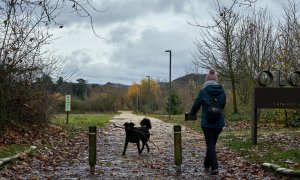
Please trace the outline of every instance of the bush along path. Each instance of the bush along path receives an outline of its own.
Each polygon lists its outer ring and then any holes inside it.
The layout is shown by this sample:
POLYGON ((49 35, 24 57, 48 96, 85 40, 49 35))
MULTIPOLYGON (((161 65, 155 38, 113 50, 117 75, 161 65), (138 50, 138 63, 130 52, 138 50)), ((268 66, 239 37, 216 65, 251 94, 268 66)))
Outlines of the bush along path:
POLYGON ((140 116, 134 115, 129 112, 121 112, 121 114, 114 117, 106 127, 97 129, 97 162, 94 175, 89 174, 88 155, 88 137, 87 133, 78 133, 74 138, 70 139, 66 138, 66 134, 58 127, 51 127, 39 134, 35 135, 28 134, 27 137, 37 148, 34 154, 24 155, 14 164, 3 167, 0 167, 0 179, 104 179, 277 179, 276 177, 262 169, 260 165, 252 164, 246 161, 226 148, 223 148, 218 145, 218 155, 220 170, 219 176, 209 176, 204 170, 203 163, 205 152, 205 144, 203 135, 182 126, 182 158, 181 173, 177 173, 174 163, 174 146, 173 125, 166 123, 154 118, 150 118, 152 125, 150 140, 155 144, 148 142, 150 149, 149 154, 145 148, 143 154, 139 155, 135 144, 129 144, 127 148, 126 155, 122 155, 125 141, 125 130, 120 128, 116 128, 113 124, 121 126, 126 122, 133 122, 139 127, 139 122, 145 116, 140 116), (44 146, 42 142, 46 142, 51 146, 44 146))

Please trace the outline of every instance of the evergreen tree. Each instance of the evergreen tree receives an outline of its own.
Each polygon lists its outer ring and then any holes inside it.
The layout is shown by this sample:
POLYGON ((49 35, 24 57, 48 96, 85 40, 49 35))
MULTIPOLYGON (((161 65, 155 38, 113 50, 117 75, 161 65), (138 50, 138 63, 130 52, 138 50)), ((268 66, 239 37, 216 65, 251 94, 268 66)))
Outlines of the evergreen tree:
POLYGON ((171 104, 171 114, 174 115, 181 114, 183 111, 183 107, 182 109, 181 103, 182 103, 180 98, 176 91, 174 90, 172 90, 171 93, 171 97, 168 97, 166 105, 167 105, 166 109, 168 113, 169 109, 169 101, 171 104))

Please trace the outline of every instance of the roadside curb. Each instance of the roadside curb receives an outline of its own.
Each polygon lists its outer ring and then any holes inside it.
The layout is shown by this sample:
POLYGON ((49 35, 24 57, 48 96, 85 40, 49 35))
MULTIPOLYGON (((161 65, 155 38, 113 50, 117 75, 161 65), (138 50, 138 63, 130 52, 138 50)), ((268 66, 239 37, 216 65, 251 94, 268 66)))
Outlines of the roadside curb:
POLYGON ((279 165, 268 163, 263 163, 262 166, 266 169, 268 169, 276 172, 277 173, 278 173, 284 176, 293 177, 300 177, 300 170, 294 170, 280 167, 279 165))
MULTIPOLYGON (((1 166, 7 163, 17 159, 19 158, 19 155, 15 155, 10 157, 4 158, 0 158, 0 166, 1 166)), ((37 148, 36 146, 30 146, 31 147, 27 150, 23 152, 25 153, 29 153, 37 148)))

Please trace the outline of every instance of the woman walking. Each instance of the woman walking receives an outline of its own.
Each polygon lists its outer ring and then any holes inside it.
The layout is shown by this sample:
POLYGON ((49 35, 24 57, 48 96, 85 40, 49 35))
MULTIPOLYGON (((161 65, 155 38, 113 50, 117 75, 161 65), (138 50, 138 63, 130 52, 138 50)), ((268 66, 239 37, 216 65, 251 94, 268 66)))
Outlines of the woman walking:
POLYGON ((189 113, 189 117, 195 116, 198 110, 202 107, 201 126, 203 132, 205 137, 206 147, 206 155, 204 161, 204 166, 205 170, 209 172, 210 175, 217 175, 219 172, 218 168, 218 164, 215 147, 219 136, 225 124, 223 109, 225 108, 226 101, 226 97, 225 92, 222 86, 218 84, 218 79, 216 71, 214 69, 210 69, 205 79, 205 82, 197 97, 194 102, 192 107, 189 113))

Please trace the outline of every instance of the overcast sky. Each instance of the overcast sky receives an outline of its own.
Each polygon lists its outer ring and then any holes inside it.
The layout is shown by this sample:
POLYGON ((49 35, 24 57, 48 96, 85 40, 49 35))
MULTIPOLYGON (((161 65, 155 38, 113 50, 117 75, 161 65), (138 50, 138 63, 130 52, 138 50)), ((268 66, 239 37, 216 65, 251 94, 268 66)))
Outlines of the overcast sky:
MULTIPOLYGON (((65 10, 60 19, 64 23, 64 27, 61 29, 57 27, 51 29, 50 33, 54 33, 54 37, 61 37, 47 48, 56 51, 56 55, 60 57, 67 57, 68 61, 65 65, 63 71, 67 73, 74 69, 78 69, 73 81, 80 77, 92 83, 104 84, 108 82, 130 85, 134 82, 138 83, 147 76, 160 81, 169 81, 169 54, 164 50, 172 50, 172 80, 185 75, 194 69, 192 53, 197 49, 193 42, 197 38, 198 32, 198 28, 190 25, 186 22, 191 21, 195 18, 197 22, 204 25, 210 23, 210 14, 213 10, 215 5, 213 0, 134 0, 94 0, 94 6, 99 10, 108 9, 104 12, 100 12, 90 11, 93 17, 95 30, 97 34, 105 39, 97 38, 93 33, 88 18, 80 18, 75 15, 70 15, 69 10, 65 10)), ((258 0, 260 6, 279 12, 281 8, 281 3, 286 0, 258 0)), ((230 0, 222 0, 222 2, 230 3, 230 0)), ((206 73, 205 69, 198 72, 206 73)))

